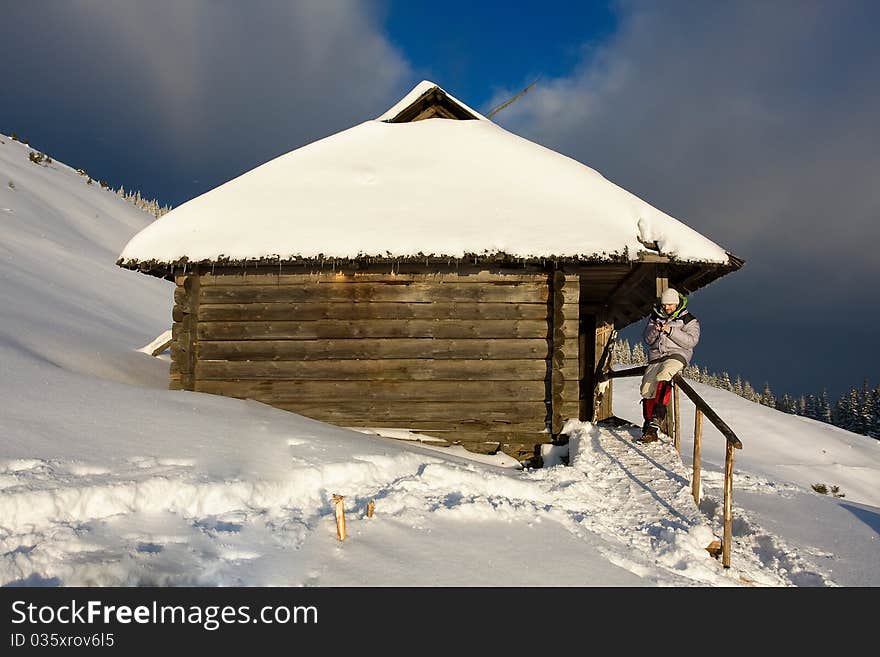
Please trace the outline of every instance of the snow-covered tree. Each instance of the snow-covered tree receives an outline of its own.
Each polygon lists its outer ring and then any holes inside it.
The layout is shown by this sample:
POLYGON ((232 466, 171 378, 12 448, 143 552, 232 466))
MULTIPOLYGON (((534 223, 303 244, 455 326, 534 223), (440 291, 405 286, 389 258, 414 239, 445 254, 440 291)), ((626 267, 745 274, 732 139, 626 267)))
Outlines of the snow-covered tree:
POLYGON ((633 349, 632 360, 632 364, 637 365, 647 364, 647 357, 641 343, 636 343, 633 349))
POLYGON ((869 407, 871 420, 869 426, 868 435, 875 438, 880 439, 880 385, 870 392, 870 398, 869 407))
POLYGON ((776 402, 776 409, 789 414, 796 414, 797 410, 797 405, 795 400, 786 392, 783 395, 781 399, 776 402))
POLYGON ((697 381, 699 377, 699 367, 693 364, 690 364, 684 368, 682 372, 682 376, 693 381, 697 381))
POLYGON ((744 382, 743 394, 742 396, 746 399, 750 401, 756 402, 760 402, 760 396, 754 389, 748 381, 744 382))
POLYGON ((122 185, 115 193, 135 206, 152 214, 157 218, 162 216, 171 210, 170 206, 160 206, 158 202, 154 199, 148 200, 143 198, 139 191, 133 192, 127 192, 122 185))
POLYGON ((631 364, 632 358, 631 348, 627 339, 619 339, 614 342, 612 349, 612 363, 626 365, 631 364))
POLYGON ((865 377, 862 389, 859 391, 857 415, 857 428, 856 432, 865 435, 869 435, 872 427, 874 417, 873 398, 872 391, 870 388, 868 379, 865 377))
POLYGON ((804 412, 803 415, 809 418, 818 420, 819 418, 818 398, 813 393, 808 393, 805 398, 804 412))
POLYGON ((744 393, 744 388, 742 379, 738 374, 732 387, 732 392, 742 397, 744 393))
POLYGON ((776 408, 776 400, 769 386, 769 382, 765 382, 761 393, 759 399, 759 403, 772 408, 776 408))
POLYGON ((823 389, 817 400, 817 420, 831 424, 832 422, 832 416, 831 405, 828 398, 827 389, 823 389))

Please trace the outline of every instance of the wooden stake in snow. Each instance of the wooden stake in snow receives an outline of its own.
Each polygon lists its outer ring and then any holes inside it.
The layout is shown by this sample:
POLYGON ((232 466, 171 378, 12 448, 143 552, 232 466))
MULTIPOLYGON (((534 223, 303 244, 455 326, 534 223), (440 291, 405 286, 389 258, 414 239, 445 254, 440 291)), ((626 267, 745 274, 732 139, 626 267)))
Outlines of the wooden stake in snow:
POLYGON ((157 356, 169 347, 173 341, 172 335, 172 331, 169 329, 158 336, 151 342, 136 350, 153 356, 157 356))
POLYGON ((346 536, 346 532, 343 499, 344 501, 344 496, 333 494, 332 499, 335 505, 335 511, 337 527, 337 536, 340 541, 344 541, 346 536))
POLYGON ((375 503, 374 500, 370 500, 367 506, 367 517, 373 517, 375 507, 375 503))

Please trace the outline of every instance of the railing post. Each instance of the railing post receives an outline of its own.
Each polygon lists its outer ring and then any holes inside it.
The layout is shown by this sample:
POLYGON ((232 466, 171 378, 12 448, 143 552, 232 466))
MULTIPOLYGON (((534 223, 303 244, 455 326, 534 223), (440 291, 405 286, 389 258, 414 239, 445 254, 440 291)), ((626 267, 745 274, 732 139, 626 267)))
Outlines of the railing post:
MULTIPOLYGON (((692 492, 695 502, 699 507, 700 497, 702 419, 704 414, 722 434, 726 441, 725 475, 724 482, 722 561, 724 567, 729 569, 732 544, 732 500, 734 449, 742 449, 742 443, 732 430, 683 378, 676 377, 675 398, 673 412, 674 422, 672 431, 674 435, 676 449, 680 451, 680 436, 678 387, 682 388, 695 405, 693 476, 692 492)), ((635 376, 643 374, 648 366, 641 366, 624 370, 608 372, 606 376, 609 380, 621 376, 635 376)))
POLYGON ((701 452, 702 418, 702 411, 697 407, 695 414, 694 436, 692 492, 695 503, 699 506, 700 498, 701 452))
POLYGON ((724 519, 724 533, 722 547, 722 565, 726 568, 730 568, 730 560, 732 533, 732 497, 733 477, 734 445, 727 440, 726 445, 725 474, 724 487, 723 515, 724 519))
POLYGON ((674 446, 679 455, 681 451, 680 444, 679 397, 679 386, 673 381, 674 399, 673 403, 674 433, 674 446))

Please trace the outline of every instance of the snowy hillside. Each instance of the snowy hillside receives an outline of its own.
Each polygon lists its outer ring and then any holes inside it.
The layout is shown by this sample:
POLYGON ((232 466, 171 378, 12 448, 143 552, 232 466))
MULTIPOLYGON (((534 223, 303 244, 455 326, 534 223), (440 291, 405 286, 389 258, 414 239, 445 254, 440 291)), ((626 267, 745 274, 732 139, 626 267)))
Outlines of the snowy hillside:
MULTIPOLYGON (((0 396, 0 585, 540 585, 699 586, 880 585, 880 442, 762 407, 725 392, 695 384, 741 437, 746 448, 736 454, 733 565, 726 571, 703 548, 719 534, 721 440, 709 426, 704 439, 704 500, 699 510, 689 496, 688 439, 683 441, 684 464, 667 442, 637 445, 630 431, 570 423, 569 464, 523 472, 504 457, 483 457, 380 437, 324 424, 253 402, 167 389, 167 362, 136 350, 169 327, 173 285, 114 266, 118 251, 153 218, 58 162, 44 166, 28 160, 30 148, 0 134, 0 396), (338 542, 331 495, 344 495, 349 538, 338 542), (821 496, 809 488, 816 481, 839 486, 846 497, 821 496), (368 501, 375 500, 375 516, 365 516, 368 501)), ((615 381, 615 413, 638 419, 634 380, 615 381)), ((550 450, 548 464, 562 454, 550 450)))

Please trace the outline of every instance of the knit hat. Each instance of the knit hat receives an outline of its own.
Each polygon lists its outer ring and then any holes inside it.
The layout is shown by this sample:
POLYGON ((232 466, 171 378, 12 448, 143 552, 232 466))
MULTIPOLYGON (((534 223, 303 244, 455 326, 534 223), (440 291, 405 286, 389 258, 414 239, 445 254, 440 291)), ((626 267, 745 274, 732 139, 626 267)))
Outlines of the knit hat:
POLYGON ((680 300, 678 291, 673 288, 667 288, 663 293, 661 297, 661 304, 675 304, 676 306, 679 304, 680 300))

